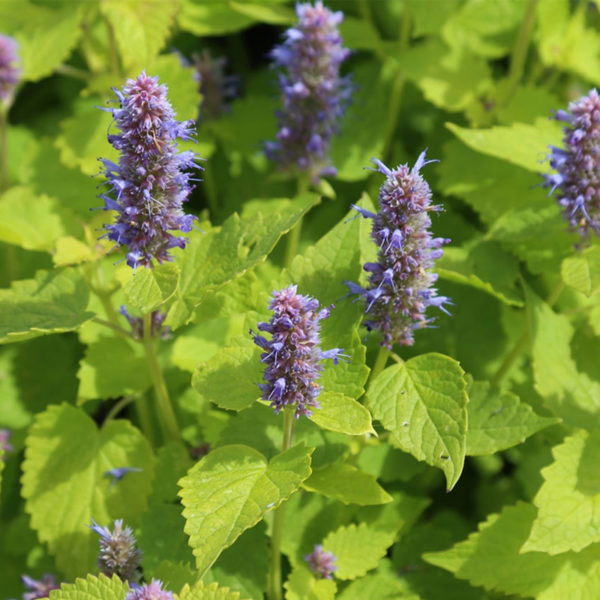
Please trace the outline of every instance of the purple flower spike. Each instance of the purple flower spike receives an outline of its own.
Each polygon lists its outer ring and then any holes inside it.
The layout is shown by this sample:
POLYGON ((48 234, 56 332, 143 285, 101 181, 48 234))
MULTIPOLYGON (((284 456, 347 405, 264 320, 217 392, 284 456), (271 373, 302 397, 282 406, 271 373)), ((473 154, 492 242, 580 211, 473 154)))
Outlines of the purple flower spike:
POLYGON ((401 345, 413 345, 413 329, 427 326, 432 320, 425 317, 427 307, 434 306, 447 313, 444 304, 452 304, 447 297, 438 296, 433 284, 437 279, 437 274, 431 271, 435 259, 444 254, 440 247, 451 240, 440 238, 432 238, 429 228, 431 224, 429 212, 442 210, 440 206, 431 205, 431 189, 419 172, 422 167, 432 161, 425 160, 425 151, 420 155, 412 169, 405 164, 392 170, 376 159, 377 171, 385 175, 386 179, 380 189, 379 198, 380 209, 376 215, 357 207, 360 214, 373 219, 372 238, 378 248, 378 263, 366 263, 363 268, 370 273, 367 289, 352 282, 346 282, 352 294, 363 297, 368 318, 363 324, 370 330, 377 329, 383 333, 382 345, 390 349, 394 343, 401 345))
POLYGON ((553 118, 564 123, 564 148, 551 147, 550 165, 557 173, 544 174, 544 186, 550 188, 550 194, 558 189, 557 201, 563 210, 563 215, 573 231, 578 231, 581 236, 587 238, 590 229, 600 236, 600 98, 596 89, 592 89, 587 95, 569 104, 569 111, 558 110, 553 118))
POLYGON ((349 102, 352 90, 349 78, 339 76, 340 65, 349 56, 349 50, 343 47, 338 28, 343 19, 343 13, 330 11, 319 0, 314 5, 297 3, 296 10, 299 22, 285 32, 283 43, 272 50, 270 54, 274 66, 280 68, 279 83, 282 95, 283 109, 277 112, 280 127, 276 141, 269 142, 264 146, 267 156, 278 163, 282 169, 294 172, 307 172, 315 182, 320 176, 335 174, 335 169, 329 164, 329 149, 331 137, 338 132, 338 124, 349 102))
POLYGON ((56 582, 56 580, 54 576, 50 574, 44 574, 40 580, 35 580, 26 575, 21 575, 21 581, 28 591, 23 594, 22 600, 36 600, 42 598, 47 598, 51 590, 57 590, 60 588, 60 584, 56 582))
POLYGON ((332 553, 324 551, 323 550, 321 545, 315 545, 313 552, 311 554, 304 556, 304 560, 308 562, 312 572, 320 578, 332 579, 332 573, 337 570, 337 566, 335 566, 336 558, 332 553))
MULTIPOLYGON (((151 314, 151 326, 150 330, 152 338, 159 336, 164 339, 169 337, 171 332, 170 328, 167 326, 163 327, 164 320, 166 319, 166 313, 162 313, 158 311, 153 311, 151 314)), ((126 319, 131 327, 133 339, 140 340, 144 337, 143 319, 140 317, 135 317, 130 314, 124 305, 121 305, 119 313, 120 312, 126 319)))
POLYGON ((21 71, 18 65, 18 45, 15 39, 8 36, 0 34, 0 101, 5 104, 10 104, 16 86, 20 79, 21 71))
POLYGON ((123 520, 115 520, 112 533, 108 528, 102 527, 92 520, 91 529, 100 536, 100 550, 98 560, 98 564, 102 572, 109 577, 115 574, 125 581, 134 582, 139 581, 140 576, 139 569, 141 554, 136 545, 136 541, 132 531, 129 527, 123 528, 123 520))
POLYGON ((127 264, 133 268, 140 266, 151 267, 154 258, 160 263, 171 260, 170 249, 175 247, 184 248, 187 242, 185 237, 173 235, 170 231, 190 232, 195 216, 183 213, 182 205, 192 190, 189 169, 197 168, 196 154, 190 151, 178 152, 177 138, 188 140, 194 137, 194 121, 179 122, 175 120, 175 114, 167 98, 167 87, 159 84, 157 77, 150 77, 143 73, 134 80, 128 80, 122 91, 114 89, 120 106, 110 110, 120 134, 108 134, 108 140, 121 154, 118 165, 101 158, 109 192, 99 195, 105 202, 104 210, 115 210, 118 214, 116 222, 105 226, 107 237, 119 246, 128 246, 127 264))
POLYGON ((320 320, 328 317, 331 311, 327 308, 319 310, 319 302, 314 298, 297 294, 297 286, 292 285, 282 290, 273 292, 273 300, 268 307, 275 313, 268 323, 258 323, 258 330, 270 333, 272 337, 270 341, 251 330, 254 342, 264 350, 260 360, 267 365, 264 376, 266 383, 260 385, 264 399, 270 401, 275 413, 279 413, 285 406, 295 406, 295 415, 298 419, 300 415, 311 416, 312 410, 320 407, 316 400, 322 388, 316 382, 323 368, 320 361, 331 358, 337 365, 338 360, 347 358, 338 347, 324 352, 320 348, 320 320))
POLYGON ((173 600, 173 596, 171 592, 162 589, 162 583, 160 580, 153 579, 151 583, 140 586, 130 590, 124 600, 173 600))
POLYGON ((6 460, 6 453, 11 452, 13 448, 9 441, 12 434, 11 430, 2 428, 0 431, 0 447, 3 451, 3 459, 6 460))
POLYGON ((208 50, 204 50, 201 54, 192 54, 192 59, 195 70, 195 78, 199 85, 199 90, 202 95, 202 103, 200 109, 200 120, 214 119, 227 110, 227 101, 234 97, 236 92, 236 77, 225 75, 224 71, 228 61, 223 57, 213 58, 208 50))

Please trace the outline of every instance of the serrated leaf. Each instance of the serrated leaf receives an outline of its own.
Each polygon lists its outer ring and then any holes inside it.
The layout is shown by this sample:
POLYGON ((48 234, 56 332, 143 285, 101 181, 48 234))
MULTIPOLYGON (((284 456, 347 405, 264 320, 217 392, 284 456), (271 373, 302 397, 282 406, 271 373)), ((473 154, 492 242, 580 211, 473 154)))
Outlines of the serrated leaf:
POLYGON ((329 533, 323 541, 323 550, 335 554, 337 569, 334 574, 337 579, 347 580, 355 579, 364 575, 370 570, 375 568, 382 557, 386 554, 387 550, 393 543, 395 536, 395 532, 386 532, 370 527, 363 523, 358 526, 352 525, 340 527, 336 531, 329 533))
POLYGON ((183 588, 178 596, 178 600, 241 600, 239 592, 233 592, 227 587, 220 587, 218 583, 214 582, 207 585, 200 581, 191 588, 188 584, 183 588))
POLYGON ((314 423, 325 429, 349 435, 361 435, 374 432, 372 425, 371 415, 367 409, 361 404, 352 398, 337 392, 329 392, 325 391, 317 398, 321 408, 313 411, 309 418, 314 423))
POLYGON ((79 264, 83 262, 92 261, 96 259, 94 251, 86 244, 72 236, 63 236, 56 240, 55 252, 52 257, 54 265, 58 267, 79 264))
POLYGON ((585 249, 582 252, 566 258, 562 261, 561 268, 561 275, 564 282, 578 291, 588 296, 595 294, 600 288, 600 246, 595 245, 585 249))
POLYGON ((352 582, 337 596, 337 600, 363 600, 369 598, 377 598, 377 600, 419 600, 419 596, 406 595, 397 575, 388 559, 382 559, 379 564, 377 571, 373 573, 352 582))
POLYGON ((31 516, 31 526, 55 556, 58 567, 71 579, 95 568, 98 546, 98 537, 89 527, 92 519, 103 525, 112 525, 112 519, 123 518, 128 525, 146 508, 146 499, 150 492, 153 475, 154 460, 150 446, 141 433, 125 420, 112 421, 100 430, 82 410, 64 404, 60 406, 52 406, 37 416, 26 442, 25 461, 23 465, 23 495, 26 500, 26 510, 31 516), (103 474, 110 469, 125 466, 141 468, 140 472, 132 473, 115 484, 103 474))
POLYGON ((380 420, 385 428, 392 433, 391 443, 419 459, 443 470, 446 477, 448 490, 452 489, 458 480, 463 469, 466 444, 467 418, 467 396, 465 390, 464 372, 458 363, 451 358, 438 354, 432 353, 415 357, 404 363, 391 366, 381 372, 370 386, 367 395, 367 405, 376 419, 380 420))
POLYGON ((600 480, 597 469, 600 459, 600 433, 596 431, 589 434, 584 431, 580 431, 553 449, 554 462, 541 471, 544 482, 534 499, 534 503, 539 509, 529 537, 522 547, 521 552, 539 551, 554 555, 569 551, 578 552, 589 545, 600 541, 600 480))
POLYGON ((123 289, 128 305, 146 314, 157 309, 170 299, 175 293, 179 282, 180 272, 178 266, 172 263, 164 263, 151 269, 138 269, 133 273, 129 282, 123 289))
POLYGON ((249 447, 241 445, 225 446, 212 451, 190 470, 187 476, 180 481, 182 502, 185 508, 183 514, 186 519, 185 532, 189 535, 200 577, 208 570, 222 551, 233 543, 242 532, 258 523, 267 512, 276 508, 293 493, 310 474, 310 456, 312 449, 306 449, 303 443, 276 456, 270 462, 259 452, 249 447))
POLYGON ((304 566, 300 565, 293 570, 284 584, 286 600, 334 600, 337 589, 336 583, 331 579, 316 579, 309 569, 304 566))
POLYGON ((116 574, 110 579, 101 573, 99 576, 88 574, 85 579, 78 578, 75 583, 66 583, 62 584, 60 590, 51 592, 52 600, 122 600, 129 591, 129 586, 127 582, 122 582, 116 574))
POLYGON ((467 388, 469 402, 467 406, 468 414, 467 449, 466 454, 471 456, 492 454, 523 442, 526 438, 540 430, 558 422, 559 419, 538 416, 528 404, 522 403, 516 395, 508 391, 496 390, 491 391, 489 383, 472 381, 467 388))
POLYGON ((533 124, 515 123, 510 126, 498 126, 485 129, 470 129, 459 126, 453 123, 446 123, 447 128, 468 146, 479 152, 496 157, 537 173, 541 171, 541 163, 544 159, 551 144, 560 146, 561 132, 560 127, 557 123, 546 118, 540 118, 533 124))
POLYGON ((86 309, 89 297, 89 289, 80 271, 72 267, 55 271, 39 271, 33 279, 13 282, 11 289, 0 289, 0 343, 15 342, 46 334, 72 331, 95 316, 86 309))
POLYGON ((378 484, 375 477, 366 473, 347 463, 336 463, 313 471, 310 477, 302 484, 302 488, 339 500, 345 504, 372 505, 384 504, 392 501, 392 497, 378 484))

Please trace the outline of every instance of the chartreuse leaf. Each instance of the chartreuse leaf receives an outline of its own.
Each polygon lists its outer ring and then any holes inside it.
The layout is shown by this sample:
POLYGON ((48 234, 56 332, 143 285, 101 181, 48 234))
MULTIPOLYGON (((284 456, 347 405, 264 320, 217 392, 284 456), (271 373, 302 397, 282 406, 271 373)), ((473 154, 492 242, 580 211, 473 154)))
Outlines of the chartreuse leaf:
POLYGON ((151 269, 139 269, 133 273, 129 282, 124 289, 125 295, 128 305, 146 314, 157 309, 173 296, 177 288, 180 274, 179 268, 174 263, 163 263, 151 269))
POLYGON ((371 415, 367 409, 361 404, 352 398, 340 393, 323 391, 318 399, 321 408, 313 411, 309 418, 313 422, 323 428, 328 430, 351 435, 361 435, 374 432, 372 425, 371 415))
POLYGON ((111 579, 102 574, 96 576, 88 574, 85 579, 79 578, 73 583, 63 583, 60 590, 51 592, 52 600, 122 600, 129 591, 129 586, 127 582, 121 581, 117 575, 113 575, 111 579))
POLYGON ((555 556, 539 552, 518 553, 528 537, 537 512, 534 506, 520 502, 516 505, 507 507, 499 514, 495 514, 479 525, 479 530, 446 551, 424 554, 423 558, 429 563, 450 571, 458 578, 468 580, 472 585, 485 587, 485 589, 535 598, 539 600, 560 600, 564 598, 579 600, 596 597, 600 589, 600 574, 597 560, 600 544, 593 545, 578 553, 570 552, 555 556))
POLYGON ((33 279, 13 282, 11 289, 0 289, 0 342, 4 343, 23 340, 45 334, 72 331, 93 317, 95 314, 86 310, 89 297, 89 289, 80 271, 74 268, 66 268, 61 270, 51 271, 39 271, 33 279))
POLYGON ((365 576, 352 582, 337 596, 337 600, 362 600, 370 598, 381 600, 419 600, 419 596, 405 594, 402 586, 399 581, 398 575, 395 571, 389 560, 384 558, 380 562, 376 572, 365 576))
POLYGON ((54 265, 58 267, 64 266, 75 265, 85 262, 96 260, 97 255, 91 247, 83 242, 72 236, 63 236, 56 239, 55 251, 52 257, 54 265))
POLYGON ((377 483, 376 478, 347 463, 336 463, 313 471, 312 475, 301 485, 305 489, 322 494, 328 497, 336 499, 346 504, 371 505, 384 504, 392 501, 392 497, 377 483))
MULTIPOLYGON (((197 574, 191 563, 178 563, 168 560, 162 560, 155 569, 151 572, 153 578, 158 579, 163 582, 165 588, 169 590, 181 590, 186 584, 191 586, 195 584, 197 580, 197 574)), ((148 573, 147 578, 150 574, 144 569, 145 573, 148 573)))
POLYGON ((540 430, 560 421, 560 419, 538 416, 529 405, 521 402, 517 396, 510 392, 503 390, 491 390, 488 382, 471 381, 467 388, 469 400, 468 407, 467 455, 471 456, 492 454, 523 442, 526 438, 540 430))
POLYGON ((255 22, 254 17, 236 10, 227 3, 215 3, 210 0, 181 0, 181 8, 177 15, 177 22, 180 28, 197 36, 213 36, 226 34, 241 30, 255 22))
POLYGON ((600 419, 600 384, 592 379, 585 373, 579 372, 571 353, 570 345, 573 334, 573 328, 566 316, 557 314, 530 289, 526 288, 527 306, 532 329, 532 347, 533 369, 536 389, 550 409, 567 424, 587 429, 597 426, 600 419))
POLYGON ((333 579, 317 579, 305 565, 298 565, 293 570, 284 584, 286 600, 334 600, 337 589, 337 585, 333 579))
POLYGON ((392 435, 390 441, 396 446, 431 465, 442 469, 446 477, 448 489, 452 489, 458 480, 463 469, 466 444, 467 418, 467 398, 464 372, 457 362, 441 354, 432 353, 418 356, 402 364, 393 365, 381 372, 370 386, 367 395, 367 406, 374 415, 392 435))
POLYGON ((370 570, 375 568, 380 560, 385 554, 394 541, 395 532, 384 531, 370 527, 363 523, 358 526, 354 524, 343 526, 328 534, 322 545, 324 551, 333 553, 336 558, 336 565, 335 578, 345 580, 351 580, 364 575, 370 570))
POLYGON ((177 597, 180 600, 243 600, 240 596, 239 592, 233 592, 227 587, 220 587, 218 583, 214 582, 207 585, 200 581, 199 581, 192 587, 186 584, 177 597))
POLYGON ((200 577, 208 570, 222 551, 233 543, 242 532, 258 523, 267 512, 276 508, 293 493, 310 474, 310 456, 313 449, 307 449, 302 443, 276 456, 269 461, 259 452, 247 446, 235 445, 226 446, 215 449, 194 466, 180 482, 181 489, 180 494, 184 508, 183 514, 186 519, 185 531, 190 537, 190 544, 196 557, 196 563, 200 577))
POLYGON ((546 118, 540 118, 533 124, 515 123, 510 126, 498 126, 486 129, 471 129, 462 127, 452 123, 446 123, 447 128, 468 146, 476 151, 496 157, 512 163, 530 171, 538 173, 540 169, 540 161, 546 156, 548 145, 560 145, 561 129, 557 123, 546 118))
POLYGON ((249 2, 246 0, 235 1, 231 0, 230 5, 232 9, 257 21, 277 25, 293 24, 296 20, 296 16, 293 10, 287 7, 277 3, 253 2, 249 2))
POLYGON ((585 249, 581 252, 566 258, 562 261, 561 270, 561 275, 563 280, 566 284, 587 296, 595 294, 600 288, 600 246, 595 245, 585 249))
POLYGON ((598 465, 600 461, 600 432, 597 430, 589 434, 583 430, 578 432, 553 449, 554 462, 541 471, 544 482, 534 499, 534 503, 539 509, 529 537, 521 549, 521 552, 539 551, 554 555, 572 550, 577 552, 596 542, 600 542, 600 478, 598 474, 598 465))
POLYGON ((194 231, 190 233, 190 243, 184 252, 178 254, 176 262, 181 270, 180 284, 169 312, 166 323, 173 328, 178 327, 189 320, 195 308, 208 293, 240 276, 260 262, 269 254, 281 236, 292 228, 295 224, 313 205, 317 201, 317 197, 311 194, 304 194, 285 204, 277 203, 277 208, 272 211, 259 212, 243 220, 236 213, 227 219, 222 227, 212 229, 205 234, 194 231))
POLYGON ((125 420, 111 421, 99 431, 94 422, 81 410, 64 404, 51 407, 37 415, 26 442, 23 482, 23 495, 26 500, 26 510, 31 516, 31 527, 38 532, 40 541, 47 543, 51 553, 55 555, 57 566, 70 579, 95 568, 99 539, 89 528, 92 518, 102 525, 110 525, 113 519, 122 518, 128 525, 145 510, 153 476, 154 460, 151 448, 143 435, 125 420), (111 478, 103 476, 108 470, 126 466, 140 468, 140 472, 131 473, 111 486, 111 478))

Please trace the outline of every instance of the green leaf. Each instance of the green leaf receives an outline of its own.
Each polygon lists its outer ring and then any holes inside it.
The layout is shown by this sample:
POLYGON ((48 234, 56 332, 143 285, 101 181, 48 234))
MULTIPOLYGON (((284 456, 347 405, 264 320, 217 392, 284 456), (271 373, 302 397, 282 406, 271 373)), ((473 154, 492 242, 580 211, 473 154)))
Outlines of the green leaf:
POLYGON ((178 266, 172 263, 165 263, 150 269, 141 269, 137 270, 133 273, 129 282, 124 288, 124 292, 128 305, 140 311, 144 314, 154 311, 164 304, 175 294, 179 281, 180 272, 178 266))
POLYGON ((278 203, 278 209, 272 211, 253 214, 251 218, 242 219, 235 213, 221 227, 212 229, 205 234, 193 231, 190 235, 190 243, 184 252, 177 255, 176 262, 181 270, 180 286, 175 296, 175 300, 169 311, 166 323, 174 329, 187 322, 190 318, 194 309, 208 293, 240 276, 263 260, 271 251, 281 236, 292 228, 297 221, 313 206, 317 199, 314 195, 306 194, 299 197, 283 206, 278 203))
POLYGON ((78 578, 74 584, 66 583, 62 584, 60 590, 51 592, 51 596, 53 600, 122 600, 129 591, 129 586, 127 582, 122 582, 116 574, 110 579, 101 573, 99 576, 88 574, 84 579, 78 578))
POLYGON ((180 28, 197 36, 216 36, 235 32, 245 28, 255 22, 254 17, 236 10, 228 4, 218 4, 208 0, 181 0, 181 9, 177 15, 177 21, 180 28))
POLYGON ((369 598, 377 598, 377 600, 419 600, 419 596, 406 595, 400 582, 397 574, 394 570, 389 560, 384 558, 380 561, 377 571, 373 573, 352 582, 337 596, 337 600, 363 600, 369 598))
POLYGON ((207 585, 200 581, 192 587, 186 584, 178 596, 178 600, 240 600, 240 596, 238 592, 232 592, 228 587, 220 587, 218 583, 214 582, 207 585))
POLYGON ((306 566, 300 565, 293 569, 284 585, 286 591, 285 596, 285 600, 334 600, 337 589, 336 583, 331 579, 316 579, 309 569, 306 566))
POLYGON ((569 551, 578 552, 592 544, 600 541, 600 480, 597 467, 600 460, 600 432, 596 431, 590 434, 581 430, 553 449, 554 462, 541 471, 544 482, 534 499, 534 503, 539 509, 529 537, 520 552, 540 551, 553 555, 569 551))
POLYGON ((327 535, 322 544, 324 551, 333 553, 337 560, 335 575, 336 579, 350 580, 364 575, 376 567, 379 561, 385 554, 394 541, 395 532, 387 532, 370 527, 363 523, 358 526, 353 524, 341 527, 327 535))
POLYGON ((169 560, 162 560, 152 572, 152 577, 158 579, 163 582, 165 588, 171 590, 181 590, 186 584, 192 586, 197 580, 197 575, 195 570, 190 563, 175 563, 169 560))
POLYGON ((558 422, 559 419, 538 416, 529 405, 519 401, 518 397, 511 392, 499 390, 490 391, 490 383, 473 381, 468 384, 467 390, 469 401, 468 406, 467 455, 471 456, 492 454, 523 442, 528 437, 540 430, 558 422))
POLYGON ((486 129, 470 129, 459 126, 453 123, 446 123, 447 128, 469 147, 479 152, 496 157, 537 173, 541 170, 540 162, 546 155, 550 145, 560 146, 561 134, 560 126, 556 122, 540 118, 533 124, 515 123, 510 126, 498 126, 486 129))
POLYGON ((285 6, 274 4, 270 5, 266 3, 254 2, 248 2, 244 0, 237 2, 231 0, 229 4, 232 9, 257 21, 277 25, 292 25, 296 20, 296 16, 294 11, 285 6))
POLYGON ((18 341, 46 334, 70 331, 76 329, 95 315, 86 310, 89 296, 89 289, 79 270, 71 268, 48 272, 39 270, 34 279, 13 282, 11 289, 0 289, 0 342, 4 343, 18 341))
POLYGON ((463 469, 466 443, 467 419, 467 396, 465 389, 464 371, 456 361, 440 354, 432 353, 415 357, 404 363, 391 366, 378 375, 369 388, 367 396, 367 406, 374 415, 392 435, 390 441, 396 446, 431 465, 442 469, 446 477, 448 490, 452 489, 458 480, 463 469))
POLYGON ((566 258, 562 261, 561 270, 561 275, 564 282, 578 291, 588 296, 595 294, 600 288, 600 246, 595 245, 585 249, 581 252, 566 258))
POLYGON ((339 500, 345 504, 372 505, 384 504, 392 501, 392 497, 377 483, 376 478, 347 463, 336 463, 314 471, 311 475, 301 486, 306 489, 339 500))
POLYGON ((309 419, 316 424, 325 429, 342 433, 349 435, 362 435, 374 432, 372 425, 371 415, 365 407, 354 399, 337 392, 331 392, 323 391, 318 399, 321 408, 313 411, 309 419))
POLYGON ((481 586, 488 590, 533 597, 537 600, 558 600, 565 598, 580 600, 594 597, 600 588, 600 576, 597 560, 600 544, 593 545, 578 553, 569 552, 556 556, 538 552, 518 553, 528 536, 537 510, 531 505, 520 502, 516 505, 507 507, 499 514, 492 515, 479 526, 479 530, 446 551, 424 554, 423 558, 429 563, 443 568, 453 573, 458 579, 467 579, 472 585, 481 586))
POLYGON ((152 482, 154 462, 152 451, 144 436, 128 422, 123 420, 110 422, 99 431, 92 419, 79 409, 64 404, 49 407, 46 411, 37 415, 26 442, 23 482, 23 495, 26 500, 25 511, 31 515, 31 527, 38 532, 40 541, 47 543, 60 569, 71 579, 95 568, 99 538, 89 528, 92 518, 102 525, 109 525, 113 519, 122 518, 128 525, 145 509, 152 482), (132 473, 111 486, 111 478, 103 475, 110 469, 125 466, 141 468, 141 472, 132 473))
POLYGON ((57 239, 55 249, 52 259, 55 266, 59 267, 72 265, 76 265, 81 263, 95 260, 97 256, 89 245, 84 243, 72 236, 64 236, 57 239))
POLYGON ((200 577, 212 565, 222 551, 233 543, 242 532, 258 523, 267 512, 276 508, 293 493, 310 474, 310 455, 313 451, 300 444, 268 461, 261 453, 247 446, 233 445, 215 449, 205 457, 180 481, 182 502, 185 508, 183 514, 187 521, 185 531, 189 535, 200 577))

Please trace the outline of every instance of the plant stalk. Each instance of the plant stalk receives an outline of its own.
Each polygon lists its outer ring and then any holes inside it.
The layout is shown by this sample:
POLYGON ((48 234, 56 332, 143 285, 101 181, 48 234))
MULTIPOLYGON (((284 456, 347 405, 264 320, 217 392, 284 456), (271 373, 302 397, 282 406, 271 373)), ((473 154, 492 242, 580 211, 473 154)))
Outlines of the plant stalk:
MULTIPOLYGON (((303 217, 301 217, 294 227, 289 232, 287 235, 287 240, 284 263, 285 268, 289 269, 293 260, 297 253, 301 234, 303 217)), ((298 176, 297 185, 297 196, 307 192, 310 186, 310 182, 308 178, 302 174, 298 176)))
POLYGON ((8 146, 7 137, 8 121, 7 108, 0 106, 0 195, 7 190, 9 186, 8 173, 8 146))
POLYGON ((382 345, 379 351, 374 365, 369 378, 369 383, 372 383, 377 376, 383 371, 390 355, 390 350, 382 345))

